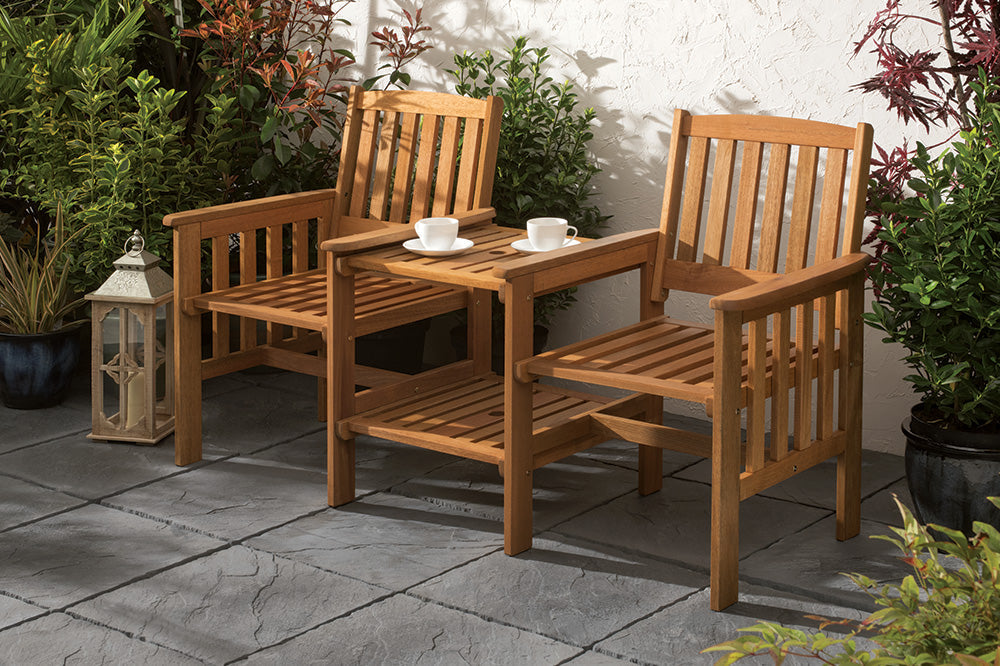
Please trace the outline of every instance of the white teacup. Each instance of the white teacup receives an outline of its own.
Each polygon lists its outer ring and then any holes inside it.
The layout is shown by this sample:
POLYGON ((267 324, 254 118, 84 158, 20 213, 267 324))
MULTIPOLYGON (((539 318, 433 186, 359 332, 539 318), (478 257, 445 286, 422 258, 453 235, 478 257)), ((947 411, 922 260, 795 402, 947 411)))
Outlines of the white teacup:
POLYGON ((544 251, 556 249, 562 247, 570 240, 575 239, 578 233, 576 227, 569 225, 566 219, 550 217, 528 219, 527 224, 527 233, 529 241, 535 249, 544 251), (572 235, 567 239, 567 234, 571 231, 572 235))
POLYGON ((418 220, 414 225, 417 234, 424 248, 431 250, 448 250, 452 248, 458 236, 459 224, 457 219, 446 217, 432 217, 418 220))

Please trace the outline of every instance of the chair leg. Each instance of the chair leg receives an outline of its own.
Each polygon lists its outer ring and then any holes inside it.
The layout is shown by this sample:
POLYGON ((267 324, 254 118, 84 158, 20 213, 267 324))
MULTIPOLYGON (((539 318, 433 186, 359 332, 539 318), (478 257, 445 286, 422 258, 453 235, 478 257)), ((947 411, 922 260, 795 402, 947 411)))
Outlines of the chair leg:
POLYGON ((328 505, 334 507, 352 502, 355 498, 355 440, 339 437, 336 432, 335 421, 331 419, 328 423, 328 445, 327 466, 328 488, 328 505))
POLYGON ((519 381, 515 378, 514 362, 529 357, 532 351, 532 332, 533 302, 523 280, 512 282, 506 296, 505 308, 504 391, 505 396, 503 481, 504 485, 504 552, 509 555, 515 555, 530 548, 532 543, 533 522, 532 505, 533 469, 532 433, 533 429, 533 383, 519 381))
POLYGON ((714 419, 711 500, 710 607, 717 612, 738 601, 739 516, 740 505, 739 478, 740 441, 738 412, 734 415, 716 415, 714 419))
POLYGON ((341 420, 354 415, 354 396, 355 331, 354 308, 354 275, 341 275, 331 265, 327 270, 327 298, 328 312, 327 329, 325 333, 326 377, 325 403, 327 410, 327 468, 328 502, 329 506, 339 506, 355 500, 355 440, 341 430, 341 420))
POLYGON ((846 438, 845 451, 837 458, 837 522, 836 535, 839 540, 846 540, 860 533, 860 489, 862 438, 863 328, 861 313, 863 306, 863 279, 856 279, 848 289, 846 318, 848 357, 846 368, 846 388, 842 404, 846 413, 842 418, 845 424, 846 438))
MULTIPOLYGON (((317 378, 317 420, 322 423, 327 421, 327 383, 325 375, 317 378)), ((325 360, 326 354, 326 349, 322 345, 318 351, 318 357, 325 360)))
MULTIPOLYGON (((639 445, 638 455, 638 491, 641 496, 649 495, 662 489, 663 481, 663 450, 657 447, 639 445)), ((658 424, 662 423, 663 418, 662 405, 662 398, 650 395, 646 399, 648 403, 644 416, 647 422, 658 424)))
POLYGON ((175 428, 174 432, 175 464, 179 466, 189 465, 202 459, 202 386, 201 363, 201 313, 186 314, 179 307, 175 317, 174 351, 175 428))
POLYGON ((741 447, 740 414, 741 354, 742 322, 738 313, 716 311, 714 373, 715 385, 713 415, 711 507, 710 580, 710 607, 717 612, 738 601, 739 522, 741 447))

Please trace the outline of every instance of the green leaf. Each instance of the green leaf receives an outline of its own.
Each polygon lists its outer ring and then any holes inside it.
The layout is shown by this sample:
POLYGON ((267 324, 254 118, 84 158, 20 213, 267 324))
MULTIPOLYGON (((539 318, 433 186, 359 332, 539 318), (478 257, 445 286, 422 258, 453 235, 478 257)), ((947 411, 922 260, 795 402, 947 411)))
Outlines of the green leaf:
POLYGON ((270 115, 267 118, 261 130, 260 136, 261 142, 265 144, 271 140, 279 126, 279 122, 277 117, 270 115))

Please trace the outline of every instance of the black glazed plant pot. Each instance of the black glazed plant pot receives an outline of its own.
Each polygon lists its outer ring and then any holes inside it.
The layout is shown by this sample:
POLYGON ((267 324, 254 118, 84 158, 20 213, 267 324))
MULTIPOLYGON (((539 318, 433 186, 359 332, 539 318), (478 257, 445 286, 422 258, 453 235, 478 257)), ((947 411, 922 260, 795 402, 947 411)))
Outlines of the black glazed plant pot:
POLYGON ((0 333, 0 399, 6 407, 17 409, 35 409, 49 407, 59 404, 67 395, 80 355, 80 333, 83 323, 77 323, 50 333, 24 335, 20 334, 0 333))
POLYGON ((915 515, 923 524, 932 523, 960 530, 971 536, 974 521, 983 521, 1000 529, 1000 510, 985 499, 990 496, 1000 496, 1000 434, 968 432, 942 428, 921 419, 919 405, 911 409, 911 416, 901 427, 907 439, 905 462, 908 487, 913 498, 915 515))

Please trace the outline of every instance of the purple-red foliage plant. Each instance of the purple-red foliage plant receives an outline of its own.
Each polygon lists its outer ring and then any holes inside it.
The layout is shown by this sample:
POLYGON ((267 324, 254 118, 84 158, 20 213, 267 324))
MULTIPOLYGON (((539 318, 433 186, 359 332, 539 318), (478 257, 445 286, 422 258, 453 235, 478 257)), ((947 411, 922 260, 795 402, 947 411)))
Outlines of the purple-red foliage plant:
MULTIPOLYGON (((918 123, 928 130, 933 126, 953 129, 954 133, 969 126, 971 82, 976 80, 980 67, 991 79, 1000 76, 1000 36, 996 33, 1000 22, 1000 2, 989 0, 915 0, 927 8, 925 13, 909 13, 904 7, 914 7, 915 1, 886 0, 885 8, 876 13, 855 48, 855 56, 867 47, 877 56, 877 74, 856 86, 860 91, 882 95, 904 123, 918 123), (897 40, 922 23, 934 26, 941 37, 940 44, 924 49, 906 49, 897 40)), ((878 145, 872 160, 872 179, 868 200, 868 211, 875 228, 865 241, 873 244, 877 257, 885 250, 875 236, 881 228, 881 202, 900 200, 912 172, 910 161, 913 151, 904 139, 902 144, 888 150, 878 145)))
POLYGON ((410 76, 402 70, 407 64, 432 47, 425 40, 416 38, 423 32, 430 31, 431 27, 422 23, 422 9, 418 7, 413 14, 403 8, 402 13, 406 21, 398 34, 394 29, 387 27, 372 32, 373 40, 371 44, 378 47, 381 53, 389 58, 389 62, 379 67, 379 70, 389 69, 388 74, 380 74, 365 81, 365 87, 369 88, 382 77, 389 76, 388 85, 403 87, 410 85, 410 76))

